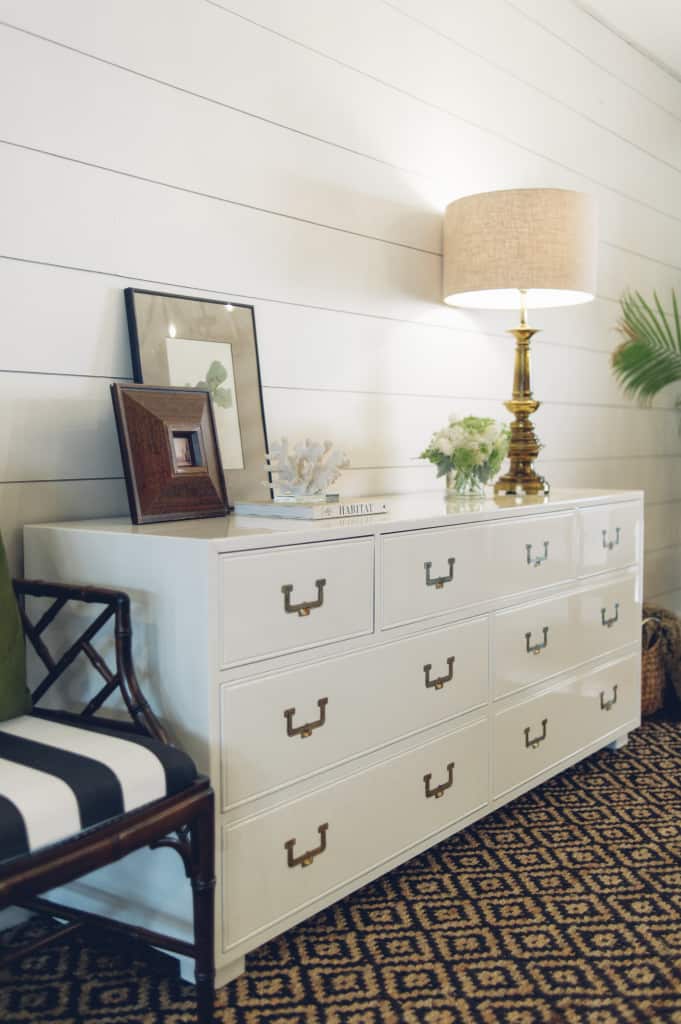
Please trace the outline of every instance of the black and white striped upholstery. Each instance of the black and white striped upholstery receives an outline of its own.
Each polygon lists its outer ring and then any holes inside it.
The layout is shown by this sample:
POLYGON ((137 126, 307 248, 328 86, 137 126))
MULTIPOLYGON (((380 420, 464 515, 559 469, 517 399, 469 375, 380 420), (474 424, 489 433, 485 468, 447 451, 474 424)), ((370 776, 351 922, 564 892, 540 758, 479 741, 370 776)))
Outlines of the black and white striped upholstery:
POLYGON ((193 782, 197 774, 194 764, 184 752, 154 739, 101 726, 93 721, 68 723, 27 715, 0 723, 0 861, 23 855, 64 839, 148 803, 179 792, 193 782))

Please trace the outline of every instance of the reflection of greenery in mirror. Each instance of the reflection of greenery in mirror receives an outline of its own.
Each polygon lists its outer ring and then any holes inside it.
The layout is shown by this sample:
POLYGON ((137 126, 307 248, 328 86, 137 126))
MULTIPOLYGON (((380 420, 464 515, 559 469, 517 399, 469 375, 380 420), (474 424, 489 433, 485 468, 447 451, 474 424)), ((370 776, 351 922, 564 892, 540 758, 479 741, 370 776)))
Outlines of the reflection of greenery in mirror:
POLYGON ((657 393, 670 384, 681 380, 681 324, 676 295, 671 291, 672 313, 665 313, 657 293, 653 294, 653 305, 649 304, 639 292, 627 292, 621 300, 621 318, 617 328, 623 340, 612 355, 612 364, 615 375, 627 394, 643 403, 650 402, 657 393))
POLYGON ((224 365, 219 360, 214 360, 210 365, 207 372, 205 380, 201 380, 195 385, 187 384, 188 387, 194 386, 198 389, 207 390, 211 395, 215 404, 221 408, 228 409, 232 407, 233 403, 232 390, 221 386, 228 379, 228 372, 224 365))

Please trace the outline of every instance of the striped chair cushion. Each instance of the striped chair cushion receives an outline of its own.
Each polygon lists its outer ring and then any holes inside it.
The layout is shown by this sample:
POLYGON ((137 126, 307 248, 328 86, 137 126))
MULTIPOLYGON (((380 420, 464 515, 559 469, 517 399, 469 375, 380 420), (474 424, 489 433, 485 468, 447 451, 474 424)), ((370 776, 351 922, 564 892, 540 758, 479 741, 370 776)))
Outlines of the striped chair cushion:
POLYGON ((76 725, 26 715, 0 723, 0 862, 34 851, 158 799, 177 793, 191 784, 197 774, 192 760, 181 751, 150 738, 129 734, 91 722, 76 725))

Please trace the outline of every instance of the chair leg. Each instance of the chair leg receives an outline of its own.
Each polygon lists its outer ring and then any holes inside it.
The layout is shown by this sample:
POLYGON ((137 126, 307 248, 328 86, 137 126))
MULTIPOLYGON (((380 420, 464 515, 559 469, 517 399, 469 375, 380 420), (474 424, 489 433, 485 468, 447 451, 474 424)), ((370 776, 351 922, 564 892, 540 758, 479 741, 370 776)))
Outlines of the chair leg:
POLYGON ((194 928, 196 955, 196 980, 197 1016, 199 1024, 214 1024, 215 974, 214 931, 214 893, 215 887, 214 844, 214 798, 211 792, 204 802, 201 813, 190 826, 190 832, 193 857, 193 870, 191 878, 193 897, 194 928))

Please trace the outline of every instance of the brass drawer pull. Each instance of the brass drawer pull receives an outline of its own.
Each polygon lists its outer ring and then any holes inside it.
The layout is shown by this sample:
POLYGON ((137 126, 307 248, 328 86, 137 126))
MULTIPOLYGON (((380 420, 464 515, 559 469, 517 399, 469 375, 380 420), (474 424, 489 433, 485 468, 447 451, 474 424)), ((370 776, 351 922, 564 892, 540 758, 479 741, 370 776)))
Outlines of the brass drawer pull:
POLYGON ((303 602, 296 604, 292 604, 290 599, 293 589, 293 585, 282 585, 281 590, 284 595, 284 609, 286 613, 292 614, 296 614, 300 617, 305 617, 309 615, 311 610, 322 607, 324 599, 324 588, 326 584, 326 579, 319 579, 314 582, 317 589, 317 597, 314 601, 303 602))
POLYGON ((536 556, 532 557, 532 544, 526 544, 527 560, 527 564, 537 567, 547 560, 549 555, 549 541, 544 541, 544 551, 543 555, 536 556))
POLYGON ((530 727, 526 727, 524 730, 525 742, 525 747, 529 749, 536 749, 547 737, 547 727, 548 719, 544 718, 542 721, 542 734, 531 739, 530 736, 530 727))
POLYGON ((430 573, 432 566, 432 562, 424 562, 426 586, 435 586, 436 589, 442 589, 446 583, 453 581, 455 558, 452 557, 448 559, 449 573, 447 576, 443 576, 431 578, 430 573))
POLYGON ((604 691, 600 691, 600 704, 601 710, 609 711, 617 703, 618 695, 618 685, 615 683, 612 687, 612 698, 606 701, 604 691))
POLYGON ((615 540, 608 540, 608 532, 606 529, 602 530, 602 545, 604 549, 611 550, 620 543, 621 531, 621 527, 616 527, 615 532, 615 540))
POLYGON ((296 839, 291 839, 285 842, 284 846, 287 852, 287 864, 289 868, 293 868, 297 866, 306 867, 310 865, 317 856, 323 853, 326 849, 326 837, 328 829, 328 822, 318 826, 318 832, 320 836, 320 845, 316 848, 305 852, 297 857, 293 857, 293 850, 296 843, 296 839))
POLYGON ((446 765, 448 776, 447 781, 438 785, 432 789, 430 785, 432 777, 432 772, 424 775, 423 780, 425 784, 425 794, 426 798, 436 797, 436 799, 441 798, 445 791, 452 787, 454 774, 455 762, 451 762, 446 765))
POLYGON ((447 659, 448 672, 446 676, 441 676, 434 679, 430 679, 430 673, 432 669, 432 664, 427 664, 422 667, 425 675, 425 687, 438 690, 442 689, 445 684, 453 680, 455 656, 452 656, 447 659))
POLYGON ((293 718, 296 712, 295 708, 286 709, 283 713, 287 723, 287 736, 292 737, 298 736, 305 738, 311 736, 313 730, 320 728, 326 723, 326 709, 328 702, 328 698, 324 697, 317 701, 317 705, 320 711, 320 715, 318 720, 306 723, 300 726, 293 728, 293 718))
POLYGON ((611 617, 606 619, 606 608, 601 608, 601 622, 604 627, 609 628, 618 621, 619 615, 619 602, 615 602, 614 607, 614 615, 611 617))
POLYGON ((530 643, 532 632, 525 633, 526 645, 526 649, 527 653, 537 655, 548 646, 548 637, 549 627, 545 625, 542 630, 543 636, 543 642, 532 645, 530 643))

